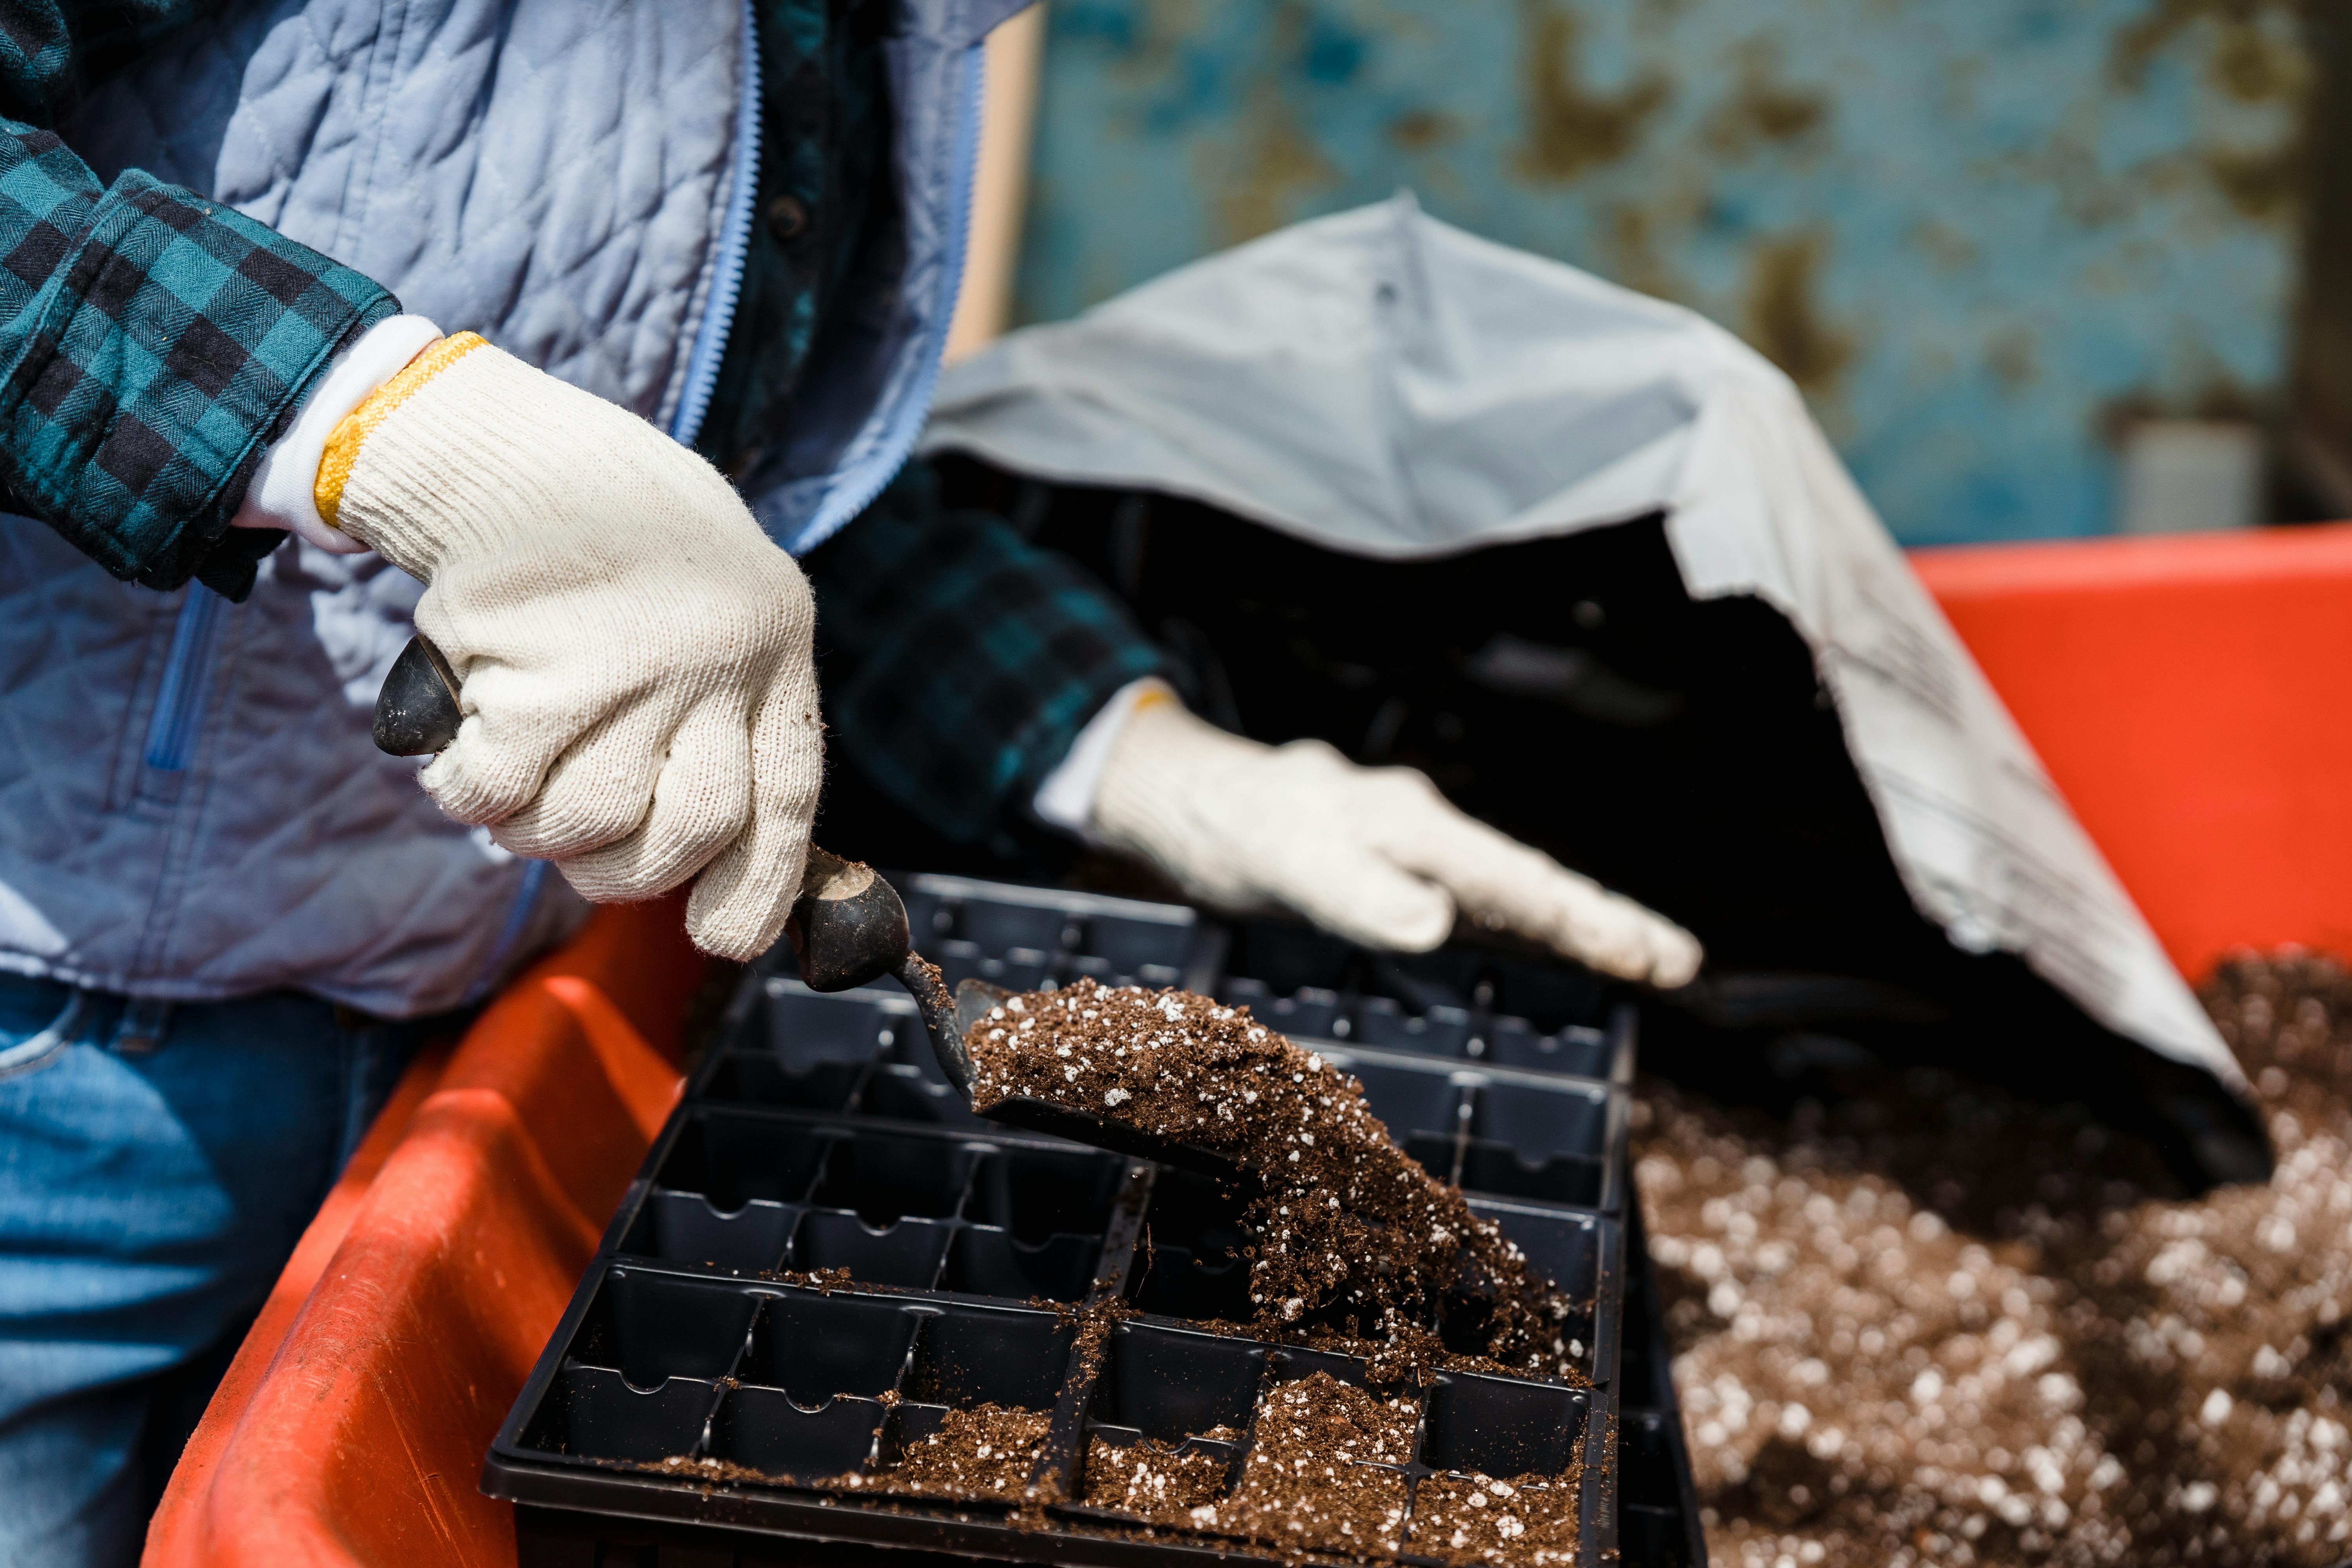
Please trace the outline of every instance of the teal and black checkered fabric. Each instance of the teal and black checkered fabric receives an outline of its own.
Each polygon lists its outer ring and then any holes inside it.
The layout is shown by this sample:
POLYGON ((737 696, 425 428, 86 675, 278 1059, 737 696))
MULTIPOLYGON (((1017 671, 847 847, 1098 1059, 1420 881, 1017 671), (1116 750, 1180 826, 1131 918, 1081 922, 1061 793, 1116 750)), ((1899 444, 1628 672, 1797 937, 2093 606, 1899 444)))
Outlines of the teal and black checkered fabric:
POLYGON ((965 842, 980 838, 1022 810, 1088 721, 1123 685, 1146 675, 1167 673, 1167 661, 1111 594, 1068 558, 1028 543, 1008 523, 986 512, 941 510, 933 474, 919 461, 868 510, 804 560, 817 599, 820 682, 832 745, 847 750, 882 787, 939 832, 965 842))
POLYGON ((194 576, 234 598, 249 590, 257 563, 283 535, 226 527, 261 452, 342 342, 399 309, 374 281, 213 202, 131 170, 107 186, 41 122, 68 108, 84 82, 202 7, 189 3, 64 6, 0 1, 0 468, 16 508, 39 515, 115 575, 169 589, 194 576))
MULTIPOLYGON (((192 577, 239 598, 280 533, 226 528, 257 459, 341 342, 399 308, 370 279, 195 194, 131 171, 107 187, 47 129, 85 89, 169 27, 208 9, 196 0, 58 5, 0 0, 0 469, 14 508, 41 516, 118 576, 171 588, 192 577)), ((1108 696, 1163 661, 1114 597, 1067 559, 1031 545, 1000 519, 940 510, 932 476, 919 464, 866 515, 807 561, 819 597, 824 686, 833 739, 895 796, 951 837, 980 838, 1020 809, 1108 696)), ((856 320, 888 302, 858 297, 862 279, 887 279, 898 215, 888 195, 887 101, 880 24, 852 0, 763 0, 758 11, 766 78, 761 222, 702 448, 729 464, 790 430, 795 384, 834 316, 856 320)))

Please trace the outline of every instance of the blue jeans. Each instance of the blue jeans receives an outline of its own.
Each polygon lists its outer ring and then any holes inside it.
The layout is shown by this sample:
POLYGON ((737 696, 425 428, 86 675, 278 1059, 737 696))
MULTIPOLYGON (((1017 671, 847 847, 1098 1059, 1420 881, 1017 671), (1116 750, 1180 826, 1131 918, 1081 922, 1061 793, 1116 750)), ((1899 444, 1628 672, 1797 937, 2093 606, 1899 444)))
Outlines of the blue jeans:
POLYGON ((283 992, 216 1004, 165 1005, 0 974, 0 1563, 11 1568, 94 1568, 136 1563, 152 1504, 194 1416, 306 1226, 417 1045, 449 1021, 394 1024, 352 1016, 318 999, 283 992))

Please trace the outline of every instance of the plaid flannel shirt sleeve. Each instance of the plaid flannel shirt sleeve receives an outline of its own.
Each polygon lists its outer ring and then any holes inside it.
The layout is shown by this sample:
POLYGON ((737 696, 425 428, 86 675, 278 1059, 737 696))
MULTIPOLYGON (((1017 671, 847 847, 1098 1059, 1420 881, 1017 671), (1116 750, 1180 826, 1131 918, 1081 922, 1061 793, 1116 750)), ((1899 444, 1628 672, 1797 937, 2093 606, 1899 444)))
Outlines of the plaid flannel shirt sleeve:
POLYGON ((189 4, 77 5, 0 0, 0 470, 17 509, 38 515, 116 576, 169 589, 194 576, 233 598, 249 591, 257 563, 283 535, 228 527, 256 463, 344 341, 398 310, 397 301, 374 281, 196 194, 130 170, 107 185, 42 122, 55 118, 89 79, 202 8, 189 4))
POLYGON ((1118 689, 1142 676, 1167 673, 1167 661, 1108 591, 1066 557, 1031 544, 1006 522, 985 512, 941 510, 929 468, 917 463, 867 511, 803 561, 817 596, 819 671, 831 735, 883 788, 945 836, 973 841, 1024 808, 1089 720, 1118 689))

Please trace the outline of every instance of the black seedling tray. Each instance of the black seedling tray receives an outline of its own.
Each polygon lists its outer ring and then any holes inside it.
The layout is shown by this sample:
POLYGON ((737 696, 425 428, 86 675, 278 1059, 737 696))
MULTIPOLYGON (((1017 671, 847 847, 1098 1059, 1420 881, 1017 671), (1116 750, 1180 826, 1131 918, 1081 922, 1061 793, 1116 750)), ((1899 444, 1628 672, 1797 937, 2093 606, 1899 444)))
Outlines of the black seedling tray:
POLYGON ((1655 1274, 1642 1227, 1638 1194, 1632 1195, 1626 1226, 1628 1262, 1619 1384, 1621 1426, 1618 1453, 1619 1544, 1624 1568, 1706 1568, 1708 1560, 1690 1458, 1674 1384, 1655 1274))
MULTIPOLYGON (((999 1126, 971 1115, 940 1075, 911 1002, 893 988, 821 996, 778 973, 754 970, 654 1148, 489 1456, 483 1489, 516 1500, 526 1563, 654 1562, 661 1544, 685 1544, 718 1562, 772 1562, 786 1537, 1027 1560, 1112 1564, 1210 1556, 1282 1560, 1281 1545, 1089 1506, 1082 1494, 1088 1446, 1162 1442, 1222 1461, 1227 1496, 1247 1473, 1258 1400, 1276 1384, 1319 1369, 1365 1386, 1364 1362, 1231 1331, 1250 1317, 1238 1201, 1209 1178, 999 1126), (1015 1522, 1009 1501, 893 1493, 891 1467, 954 1410, 989 1403, 1051 1414, 1032 1479, 1053 1497, 1015 1522), (1079 1344, 1080 1321, 1100 1323, 1097 1347, 1079 1344)), ((1592 1386, 1447 1372, 1424 1389, 1411 1462, 1390 1466, 1407 1501, 1431 1474, 1553 1472, 1581 1459, 1576 1527, 1588 1562, 1617 1539, 1618 1384, 1626 1270, 1621 1203, 1631 1015, 1592 1030, 1550 1019, 1545 1035, 1487 1005, 1454 1016, 1358 986, 1339 994, 1346 1027, 1316 1047, 1364 1080, 1374 1107, 1432 1171, 1450 1178, 1580 1305, 1563 1332, 1592 1386), (1591 1076, 1521 1066, 1528 1058, 1571 1063, 1591 1076)), ((898 878, 924 952, 1000 984, 1060 983, 1084 975, 1248 996, 1220 967, 1225 933, 1188 910, 930 877, 898 878)), ((1457 1350, 1475 1348, 1476 1321, 1431 1323, 1457 1350)))
POLYGON ((1220 971, 1227 933, 1189 908, 1097 895, 987 882, 929 873, 890 873, 907 907, 913 942, 940 970, 950 991, 963 978, 979 978, 1011 990, 1026 991, 1090 977, 1108 984, 1173 985, 1204 993, 1220 971))

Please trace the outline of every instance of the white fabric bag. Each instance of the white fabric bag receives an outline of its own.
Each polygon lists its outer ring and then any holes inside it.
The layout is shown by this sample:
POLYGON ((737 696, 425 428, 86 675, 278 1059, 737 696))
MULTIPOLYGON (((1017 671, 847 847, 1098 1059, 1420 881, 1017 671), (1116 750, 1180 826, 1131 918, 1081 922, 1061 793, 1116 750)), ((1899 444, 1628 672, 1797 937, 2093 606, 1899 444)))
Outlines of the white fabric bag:
POLYGON ((1660 511, 1686 589, 1696 597, 1755 595, 1785 615, 1809 643, 1909 896, 1964 951, 2011 951, 2108 1028, 2242 1089, 2237 1064, 1780 371, 1699 315, 1436 222, 1402 194, 1391 202, 1300 225, 1171 273, 1067 322, 1022 330, 945 373, 924 451, 966 450, 1011 469, 1062 481, 1150 489, 1199 500, 1328 548, 1399 561, 1575 531, 1660 511))

